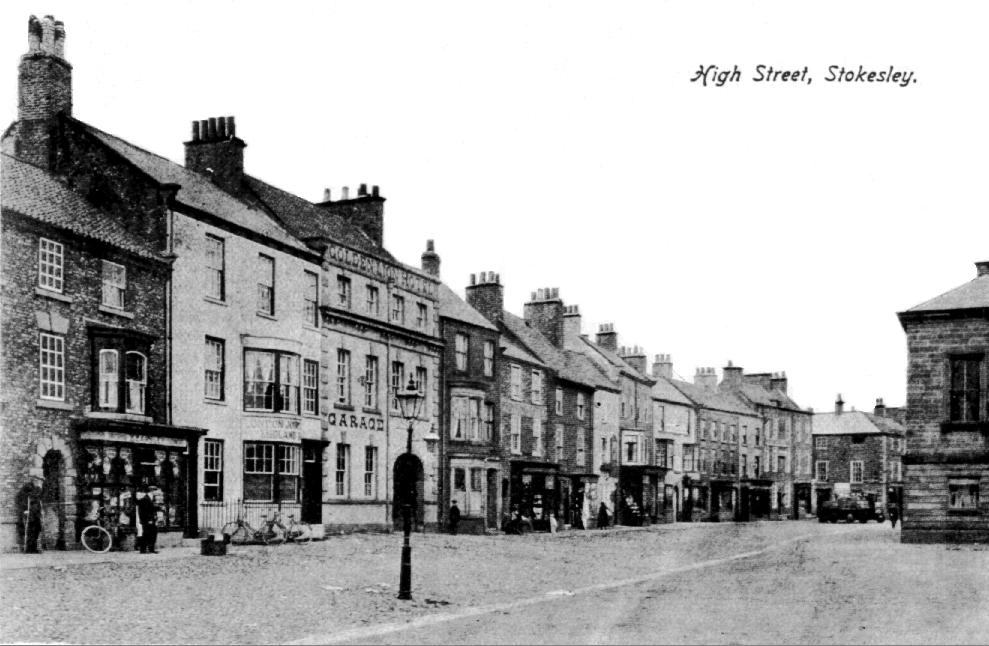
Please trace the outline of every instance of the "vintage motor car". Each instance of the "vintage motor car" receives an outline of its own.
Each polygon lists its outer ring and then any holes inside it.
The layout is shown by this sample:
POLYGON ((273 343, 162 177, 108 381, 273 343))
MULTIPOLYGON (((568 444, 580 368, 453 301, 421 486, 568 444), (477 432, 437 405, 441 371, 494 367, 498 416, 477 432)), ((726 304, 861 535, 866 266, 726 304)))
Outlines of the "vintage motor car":
POLYGON ((820 523, 829 522, 835 523, 842 519, 851 522, 857 521, 863 523, 873 520, 882 523, 886 519, 883 510, 872 501, 860 496, 841 496, 821 503, 818 510, 818 518, 820 523))

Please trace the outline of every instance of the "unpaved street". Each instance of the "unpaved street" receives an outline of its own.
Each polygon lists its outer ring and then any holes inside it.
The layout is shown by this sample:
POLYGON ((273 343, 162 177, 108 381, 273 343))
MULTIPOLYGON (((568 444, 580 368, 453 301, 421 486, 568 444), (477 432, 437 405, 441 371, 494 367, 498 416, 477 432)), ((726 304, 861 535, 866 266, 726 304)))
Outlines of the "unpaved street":
POLYGON ((225 557, 201 557, 189 551, 141 558, 125 555, 111 562, 3 570, 0 577, 2 641, 65 641, 89 643, 259 643, 288 642, 425 643, 980 643, 989 631, 989 553, 981 548, 901 545, 889 525, 821 525, 814 522, 769 522, 746 524, 685 524, 634 531, 567 532, 556 535, 498 536, 414 535, 413 540, 413 602, 396 600, 401 535, 346 535, 306 546, 245 547, 225 557))

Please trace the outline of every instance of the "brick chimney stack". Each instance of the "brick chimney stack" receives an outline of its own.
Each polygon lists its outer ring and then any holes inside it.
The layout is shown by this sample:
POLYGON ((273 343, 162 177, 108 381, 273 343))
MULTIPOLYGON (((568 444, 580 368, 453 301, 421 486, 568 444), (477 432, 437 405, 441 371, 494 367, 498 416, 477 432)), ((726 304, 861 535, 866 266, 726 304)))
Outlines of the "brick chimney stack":
POLYGON ((770 389, 778 390, 785 394, 787 393, 788 380, 785 371, 778 373, 774 373, 770 380, 770 389))
POLYGON ((729 360, 723 370, 723 375, 721 385, 730 390, 739 388, 743 383, 743 371, 742 367, 734 366, 732 361, 729 360))
POLYGON ((27 162, 45 168, 51 168, 54 160, 52 135, 54 128, 54 119, 61 114, 72 116, 72 88, 71 75, 72 67, 64 58, 65 29, 63 23, 48 15, 41 20, 32 15, 28 23, 28 52, 22 56, 19 67, 18 100, 18 123, 14 133, 14 155, 27 162))
POLYGON ((618 348, 618 334, 615 332, 613 323, 603 323, 599 325, 599 330, 596 336, 596 344, 604 349, 617 352, 618 348))
POLYGON ((423 271, 435 277, 439 278, 440 274, 440 257, 435 251, 433 239, 427 240, 426 249, 421 256, 421 267, 423 271))
MULTIPOLYGON (((367 183, 361 183, 358 188, 356 197, 351 198, 349 187, 341 187, 341 200, 331 201, 331 193, 329 189, 324 189, 324 200, 315 205, 338 215, 351 225, 359 229, 379 247, 383 246, 383 223, 385 198, 381 196, 377 185, 372 185, 369 193, 367 183)), ((424 265, 423 270, 428 271, 424 265)), ((437 273, 439 268, 437 264, 437 273)))
POLYGON ((240 194, 244 171, 244 157, 243 150, 246 146, 245 142, 236 136, 234 116, 226 116, 192 122, 192 133, 191 140, 185 143, 185 167, 206 176, 218 186, 229 193, 240 194))
POLYGON ((578 305, 564 305, 563 326, 564 344, 566 348, 575 350, 579 349, 581 344, 580 337, 582 329, 582 317, 578 305))
POLYGON ((883 398, 877 398, 874 410, 874 415, 881 417, 886 417, 886 409, 883 398))
POLYGON ((470 275, 470 283, 465 290, 467 303, 493 323, 497 324, 502 321, 504 308, 504 290, 500 282, 500 275, 490 271, 470 275))
POLYGON ((565 339, 564 322, 564 306, 558 288, 540 288, 531 293, 531 300, 524 304, 523 316, 525 321, 538 331, 557 348, 563 348, 565 339))
POLYGON ((694 384, 702 388, 707 392, 716 393, 718 390, 718 378, 715 368, 711 367, 705 367, 703 368, 697 368, 694 379, 694 384))
POLYGON ((989 261, 981 261, 975 263, 977 270, 977 277, 989 275, 989 261))
POLYGON ((652 376, 657 379, 661 377, 668 379, 672 379, 672 365, 671 355, 667 354, 656 354, 654 360, 652 367, 652 376))
POLYGON ((625 347, 622 348, 618 355, 622 358, 637 371, 643 375, 648 376, 647 361, 646 353, 642 347, 637 346, 625 347))
POLYGON ((836 396, 835 407, 835 415, 839 415, 843 413, 844 406, 844 402, 840 393, 836 396))

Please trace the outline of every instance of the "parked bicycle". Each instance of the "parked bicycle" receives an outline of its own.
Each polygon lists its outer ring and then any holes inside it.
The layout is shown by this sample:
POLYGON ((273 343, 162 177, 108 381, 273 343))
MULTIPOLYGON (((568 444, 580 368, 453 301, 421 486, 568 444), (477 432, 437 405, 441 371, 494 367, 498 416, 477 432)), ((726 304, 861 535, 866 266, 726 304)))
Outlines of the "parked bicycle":
POLYGON ((288 524, 282 524, 282 513, 276 510, 271 520, 267 520, 267 516, 262 516, 263 522, 262 532, 265 543, 274 542, 294 542, 300 544, 305 544, 311 541, 313 533, 311 526, 307 523, 296 521, 293 514, 288 515, 288 524))
POLYGON ((239 510, 237 519, 227 523, 222 527, 221 532, 224 537, 229 536, 229 542, 239 545, 257 542, 264 544, 268 542, 265 536, 265 532, 256 529, 245 519, 239 510))
POLYGON ((81 541, 84 547, 91 552, 100 553, 108 552, 113 546, 119 534, 119 525, 116 514, 108 513, 106 507, 102 506, 98 508, 96 522, 84 528, 81 534, 81 541))

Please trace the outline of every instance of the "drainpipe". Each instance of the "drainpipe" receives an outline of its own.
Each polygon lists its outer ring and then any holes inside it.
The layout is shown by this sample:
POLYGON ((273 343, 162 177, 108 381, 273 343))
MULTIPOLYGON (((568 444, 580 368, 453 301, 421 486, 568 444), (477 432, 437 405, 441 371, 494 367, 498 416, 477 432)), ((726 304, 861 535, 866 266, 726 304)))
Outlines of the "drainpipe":
MULTIPOLYGON (((385 333, 386 347, 386 363, 385 367, 389 376, 386 387, 386 399, 384 407, 385 412, 384 416, 385 436, 385 460, 384 464, 385 486, 385 526, 390 529, 392 524, 391 515, 391 507, 392 495, 390 483, 391 468, 390 453, 390 431, 391 409, 391 371, 392 363, 391 356, 392 346, 390 333, 385 333)), ((390 304, 390 280, 387 289, 390 304)))

